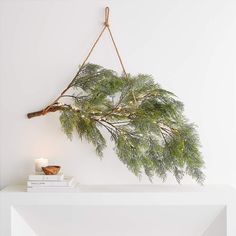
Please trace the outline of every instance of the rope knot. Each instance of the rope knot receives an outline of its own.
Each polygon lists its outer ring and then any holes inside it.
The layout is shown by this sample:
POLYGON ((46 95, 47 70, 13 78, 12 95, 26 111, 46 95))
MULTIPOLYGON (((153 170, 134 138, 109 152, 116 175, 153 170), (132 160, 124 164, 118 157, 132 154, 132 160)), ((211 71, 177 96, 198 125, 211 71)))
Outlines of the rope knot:
POLYGON ((49 109, 51 108, 52 104, 43 109, 42 114, 42 115, 46 115, 47 114, 49 109))
POLYGON ((42 115, 46 115, 47 113, 47 109, 48 107, 44 109, 43 108, 42 115))
POLYGON ((105 17, 104 26, 109 27, 109 7, 106 7, 105 10, 105 17))

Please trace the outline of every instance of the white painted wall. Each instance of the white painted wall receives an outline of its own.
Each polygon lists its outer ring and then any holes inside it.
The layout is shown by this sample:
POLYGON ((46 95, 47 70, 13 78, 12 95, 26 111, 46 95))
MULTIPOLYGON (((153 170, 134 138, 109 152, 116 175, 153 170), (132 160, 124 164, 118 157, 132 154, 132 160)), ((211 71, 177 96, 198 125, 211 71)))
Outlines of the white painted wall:
MULTIPOLYGON (((26 113, 42 108, 56 97, 72 78, 102 26, 103 17, 103 9, 107 4, 111 9, 110 21, 112 29, 128 72, 153 74, 157 80, 163 87, 175 92, 185 104, 187 116, 198 125, 206 164, 207 183, 223 183, 236 184, 236 174, 235 169, 236 159, 235 142, 236 138, 235 107, 236 19, 236 2, 232 0, 164 0, 135 1, 89 0, 0 0, 0 167, 0 188, 11 183, 24 181, 33 168, 33 159, 40 157, 47 157, 54 163, 62 165, 65 173, 75 175, 81 184, 95 184, 140 183, 114 155, 111 148, 106 149, 103 161, 98 159, 92 147, 85 142, 81 143, 76 136, 71 143, 61 131, 57 113, 30 120, 26 119, 26 113)), ((92 56, 91 61, 119 71, 120 67, 111 44, 106 34, 92 56)), ((170 177, 166 183, 173 183, 174 179, 170 177)), ((149 183, 144 176, 141 183, 149 183)), ((192 183, 188 177, 183 183, 192 183)))

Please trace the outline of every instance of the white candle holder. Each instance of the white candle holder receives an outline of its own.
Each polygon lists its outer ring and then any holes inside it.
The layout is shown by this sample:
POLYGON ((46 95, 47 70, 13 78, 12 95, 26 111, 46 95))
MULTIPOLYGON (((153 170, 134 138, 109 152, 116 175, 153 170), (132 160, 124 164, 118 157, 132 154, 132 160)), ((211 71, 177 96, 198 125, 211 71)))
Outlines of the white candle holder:
POLYGON ((42 173, 43 171, 42 172, 42 167, 44 167, 48 166, 48 159, 44 158, 38 158, 40 159, 35 159, 35 172, 39 172, 42 173))

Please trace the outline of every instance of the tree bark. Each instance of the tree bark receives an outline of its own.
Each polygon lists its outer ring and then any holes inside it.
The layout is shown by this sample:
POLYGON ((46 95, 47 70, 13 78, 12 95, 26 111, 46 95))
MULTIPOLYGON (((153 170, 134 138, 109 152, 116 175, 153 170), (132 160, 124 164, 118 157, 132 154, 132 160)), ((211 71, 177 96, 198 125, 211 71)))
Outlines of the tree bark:
POLYGON ((38 111, 32 112, 27 114, 27 116, 29 119, 35 117, 45 115, 50 112, 55 112, 61 110, 63 110, 63 107, 61 106, 53 106, 51 107, 45 112, 46 109, 43 109, 38 111))

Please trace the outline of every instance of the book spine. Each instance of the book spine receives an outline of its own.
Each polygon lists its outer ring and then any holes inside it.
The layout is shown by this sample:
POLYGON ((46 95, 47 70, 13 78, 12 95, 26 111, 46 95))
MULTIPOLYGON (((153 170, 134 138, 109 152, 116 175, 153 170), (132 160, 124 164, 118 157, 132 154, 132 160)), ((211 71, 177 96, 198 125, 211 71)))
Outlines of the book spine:
POLYGON ((28 178, 29 181, 61 181, 65 178, 64 177, 63 175, 58 176, 54 175, 30 175, 28 178))
POLYGON ((72 186, 68 187, 37 187, 39 188, 35 187, 27 187, 27 192, 35 192, 35 193, 39 192, 43 193, 42 192, 46 193, 55 192, 76 192, 78 191, 77 184, 74 182, 72 186))
POLYGON ((30 187, 67 187, 71 185, 70 182, 63 182, 65 181, 60 182, 52 181, 27 181, 27 186, 30 187))

